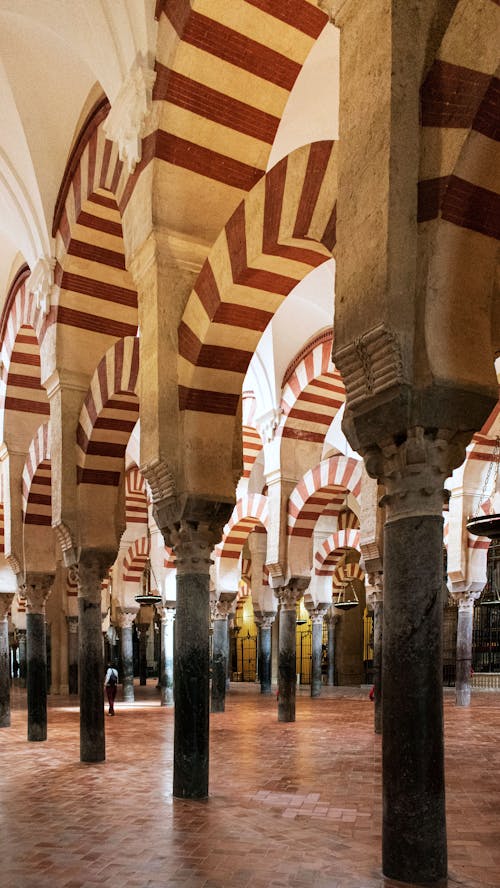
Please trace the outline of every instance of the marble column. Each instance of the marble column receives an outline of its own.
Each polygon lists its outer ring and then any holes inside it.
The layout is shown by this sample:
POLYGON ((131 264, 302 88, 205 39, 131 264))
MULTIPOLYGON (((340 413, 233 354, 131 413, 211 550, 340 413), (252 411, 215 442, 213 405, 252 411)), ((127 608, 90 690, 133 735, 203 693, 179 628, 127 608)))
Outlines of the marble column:
POLYGON ((367 603, 371 606, 373 613, 373 676, 374 698, 374 731, 378 734, 382 734, 382 662, 383 640, 383 576, 381 572, 368 574, 369 583, 367 587, 367 603))
POLYGON ((317 697, 321 696, 322 676, 321 670, 323 646, 323 621, 327 608, 317 607, 310 611, 310 615, 312 624, 312 659, 311 682, 311 697, 317 697))
POLYGON ((231 607, 231 602, 225 602, 220 600, 214 603, 213 612, 212 661, 211 704, 211 712, 225 712, 225 701, 227 666, 229 655, 228 633, 227 629, 228 613, 231 607))
POLYGON ((338 616, 331 614, 327 618, 328 635, 327 638, 327 686, 335 686, 335 626, 338 621, 338 616))
POLYGON ((261 694, 268 695, 272 694, 271 669, 271 627, 275 617, 275 613, 264 613, 260 619, 259 624, 259 668, 260 686, 261 694))
POLYGON ((0 595, 0 728, 9 727, 11 722, 10 715, 10 674, 9 651, 8 618, 8 612, 15 593, 2 593, 0 595))
POLYGON ((209 645, 210 611, 209 572, 210 556, 216 537, 207 522, 195 520, 191 521, 181 520, 170 533, 176 558, 177 572, 176 620, 174 660, 174 693, 175 697, 173 794, 176 799, 205 799, 208 795, 209 763, 209 645))
POLYGON ((22 689, 26 687, 27 666, 26 651, 26 629, 17 629, 16 632, 18 641, 19 653, 19 685, 22 689))
POLYGON ((173 682, 174 621, 175 615, 175 607, 171 606, 156 606, 160 617, 160 631, 161 635, 160 650, 160 665, 159 674, 160 680, 161 706, 173 707, 174 703, 173 682))
POLYGON ((139 637, 139 682, 140 686, 146 686, 147 682, 147 643, 149 624, 145 623, 138 623, 136 626, 139 637))
POLYGON ((78 694, 78 661, 79 653, 78 630, 78 616, 67 616, 68 633, 68 674, 69 694, 72 695, 78 694))
POLYGON ((293 578, 287 586, 276 590, 276 594, 280 602, 279 629, 278 699, 278 722, 295 722, 296 678, 296 604, 309 582, 293 578))
POLYGON ((118 614, 118 622, 120 629, 121 652, 122 666, 122 677, 123 701, 127 703, 134 703, 134 691, 133 645, 133 623, 137 612, 125 611, 118 614))
POLYGON ((87 548, 81 550, 77 572, 79 617, 79 663, 78 667, 80 706, 80 758, 82 762, 100 762, 105 760, 104 703, 104 657, 101 608, 101 584, 116 556, 115 550, 87 548))
POLYGON ((25 580, 25 593, 27 601, 26 629, 27 651, 27 702, 28 716, 27 737, 29 741, 44 741, 47 737, 47 663, 45 613, 45 605, 54 581, 54 574, 48 574, 33 572, 27 572, 25 580))
POLYGON ((456 671, 456 706, 465 707, 470 706, 471 690, 472 641, 473 631, 474 603, 481 593, 466 591, 453 595, 458 604, 457 636, 456 671))

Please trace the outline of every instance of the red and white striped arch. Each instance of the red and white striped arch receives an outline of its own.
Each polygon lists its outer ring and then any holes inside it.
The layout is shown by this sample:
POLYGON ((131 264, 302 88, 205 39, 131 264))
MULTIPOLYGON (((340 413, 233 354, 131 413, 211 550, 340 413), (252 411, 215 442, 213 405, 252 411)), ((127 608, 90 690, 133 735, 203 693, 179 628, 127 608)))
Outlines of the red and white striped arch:
POLYGON ((229 520, 225 527, 221 544, 216 547, 216 554, 219 559, 233 561, 239 559, 250 532, 266 532, 269 518, 267 497, 257 494, 251 494, 240 499, 236 504, 229 520))
POLYGON ((255 424, 256 399, 254 393, 250 391, 243 391, 242 396, 242 432, 243 454, 243 478, 248 479, 254 464, 263 446, 263 442, 255 424))
POLYGON ((334 592, 339 592, 350 580, 358 580, 362 583, 365 578, 365 574, 359 563, 349 563, 345 564, 339 565, 332 575, 332 587, 334 592))
POLYGON ((139 340, 133 336, 119 341, 108 350, 100 362, 92 379, 89 391, 81 410, 77 432, 77 477, 79 483, 118 486, 123 468, 123 461, 128 441, 139 415, 139 406, 136 391, 139 367, 139 340))
POLYGON ((308 441, 323 444, 328 429, 336 413, 345 401, 345 389, 339 373, 332 364, 331 355, 333 339, 330 331, 322 334, 310 343, 288 369, 284 378, 281 405, 282 414, 281 431, 282 437, 308 441))
POLYGON ((343 529, 331 535, 323 541, 321 545, 314 555, 314 571, 317 576, 332 576, 341 557, 345 554, 345 550, 350 549, 355 549, 359 551, 360 532, 356 529, 343 529))
POLYGON ((358 516, 350 509, 344 509, 339 512, 338 518, 338 525, 339 531, 355 529, 359 529, 360 524, 358 516))
POLYGON ((148 535, 145 535, 135 540, 129 548, 123 562, 122 577, 124 582, 136 584, 140 584, 143 572, 150 554, 150 539, 148 535))
POLYGON ((148 521, 148 502, 144 477, 136 465, 127 470, 125 478, 125 496, 126 518, 126 525, 147 525, 148 521))
POLYGON ((353 458, 338 455, 322 461, 302 478, 289 497, 287 523, 287 532, 290 537, 298 537, 309 538, 319 517, 327 515, 337 516, 343 504, 347 493, 358 496, 361 489, 362 471, 362 462, 353 458))
POLYGON ((179 403, 182 410, 236 415, 243 379, 262 333, 287 295, 311 270, 329 259, 335 240, 335 178, 336 152, 333 142, 321 142, 299 149, 276 165, 254 188, 233 214, 215 243, 202 269, 189 299, 178 331, 179 351, 179 403))
POLYGON ((50 424, 46 421, 38 430, 29 448, 22 476, 22 506, 24 523, 33 525, 46 526, 50 527, 52 523, 51 492, 50 424))

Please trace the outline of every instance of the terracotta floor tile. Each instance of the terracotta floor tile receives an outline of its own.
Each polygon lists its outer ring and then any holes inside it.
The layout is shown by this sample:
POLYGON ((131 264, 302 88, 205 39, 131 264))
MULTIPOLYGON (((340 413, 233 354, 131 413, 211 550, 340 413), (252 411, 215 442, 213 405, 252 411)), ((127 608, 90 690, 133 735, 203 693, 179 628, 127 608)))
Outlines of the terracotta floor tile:
MULTIPOLYGON (((373 708, 364 692, 354 689, 328 689, 320 699, 311 700, 304 688, 298 695, 296 724, 278 725, 275 698, 262 697, 254 685, 232 685, 225 713, 211 719, 211 797, 203 804, 172 799, 173 711, 159 706, 155 682, 144 688, 136 688, 137 702, 133 707, 118 703, 116 719, 106 720, 107 762, 95 766, 79 763, 79 717, 74 698, 50 697, 48 741, 30 745, 26 740, 26 693, 14 688, 12 727, 0 731, 0 888, 275 888, 401 888, 381 876, 381 739, 373 734, 373 708)), ((456 709, 451 695, 445 694, 449 888, 500 888, 500 693, 475 693, 470 710, 456 709)))

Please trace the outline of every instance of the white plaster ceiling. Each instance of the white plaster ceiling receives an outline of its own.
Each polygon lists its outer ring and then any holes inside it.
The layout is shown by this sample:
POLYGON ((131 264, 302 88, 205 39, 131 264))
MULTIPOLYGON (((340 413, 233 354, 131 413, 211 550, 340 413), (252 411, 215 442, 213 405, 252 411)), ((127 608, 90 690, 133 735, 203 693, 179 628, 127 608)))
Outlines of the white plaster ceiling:
POLYGON ((5 299, 5 284, 10 276, 14 259, 19 250, 31 268, 39 257, 53 254, 51 231, 55 203, 70 150, 90 92, 97 84, 113 103, 128 72, 139 54, 151 60, 154 54, 157 27, 154 17, 154 0, 6 0, 0 1, 0 300, 5 299))

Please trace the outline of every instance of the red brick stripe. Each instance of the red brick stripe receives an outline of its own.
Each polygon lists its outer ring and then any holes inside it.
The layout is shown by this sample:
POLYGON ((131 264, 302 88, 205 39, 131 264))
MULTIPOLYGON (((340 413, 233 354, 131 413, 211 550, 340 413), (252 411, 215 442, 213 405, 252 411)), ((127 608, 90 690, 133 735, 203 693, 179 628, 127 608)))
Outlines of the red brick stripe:
POLYGON ((333 147, 331 140, 313 143, 310 149, 308 163, 294 229, 293 236, 298 238, 308 236, 313 214, 315 209, 333 147))
POLYGON ((214 322, 241 328, 263 332, 273 317, 273 313, 258 309, 249 306, 232 303, 221 303, 213 317, 214 322))
POLYGON ((165 100, 179 107, 184 108, 198 115, 234 130, 245 134, 272 145, 279 123, 279 118, 267 113, 174 71, 170 70, 157 62, 156 66, 157 74, 153 96, 154 100, 165 100))
POLYGON ((94 484, 102 486, 117 486, 119 485, 121 473, 109 471, 93 469, 83 469, 79 466, 77 466, 77 480, 78 484, 94 484))
POLYGON ((129 324, 111 319, 89 314, 62 306, 57 309, 57 322, 61 324, 104 334, 117 338, 121 338, 129 336, 135 336, 137 332, 137 326, 133 324, 129 324))
POLYGON ((47 403, 7 396, 5 400, 5 410, 14 410, 20 412, 26 412, 43 415, 50 415, 50 405, 47 403))
POLYGON ((448 183, 449 177, 445 177, 423 180, 418 183, 418 211, 417 216, 418 222, 424 222, 438 217, 441 205, 448 183))
POLYGON ((231 394, 188 388, 184 386, 179 386, 179 406, 181 410, 188 410, 226 415, 236 415, 239 401, 239 395, 231 394))
POLYGON ((421 90, 421 117, 423 126, 462 128, 467 129, 471 127, 490 82, 490 75, 436 59, 427 76, 421 90))
POLYGON ((158 131, 156 142, 156 157, 160 159, 240 190, 249 191, 263 175, 265 171, 236 160, 228 155, 224 155, 164 131, 158 131))
POLYGON ((135 291, 109 283, 100 281, 80 275, 64 271, 62 278, 61 287, 66 290, 73 292, 80 293, 91 297, 137 309, 137 295, 135 291))
POLYGON ((325 13, 304 0, 258 0, 246 0, 247 3, 263 11, 315 39, 319 36, 328 20, 325 13))
POLYGON ((83 242, 72 238, 67 249, 68 254, 90 261, 125 270, 125 260, 124 255, 118 252, 103 248, 90 243, 83 242))
POLYGON ((448 188, 444 198, 442 210, 442 218, 459 226, 474 230, 490 237, 500 239, 500 195, 472 184, 455 176, 450 176, 448 188))
POLYGON ((92 229, 101 231, 107 234, 122 238, 123 236, 123 232, 121 224, 118 222, 99 217, 83 210, 78 216, 77 220, 78 224, 92 229))
POLYGON ((242 201, 225 227, 232 270, 233 282, 276 294, 286 296, 297 283, 296 279, 265 270, 249 268, 247 264, 245 220, 245 206, 242 201))
POLYGON ((493 77, 486 92, 478 112, 473 123, 473 129, 485 136, 496 141, 500 141, 500 79, 493 77))
POLYGON ((178 333, 179 354, 191 363, 205 368, 226 370, 245 373, 254 353, 233 348, 221 346, 203 345, 185 323, 181 322, 178 333))

